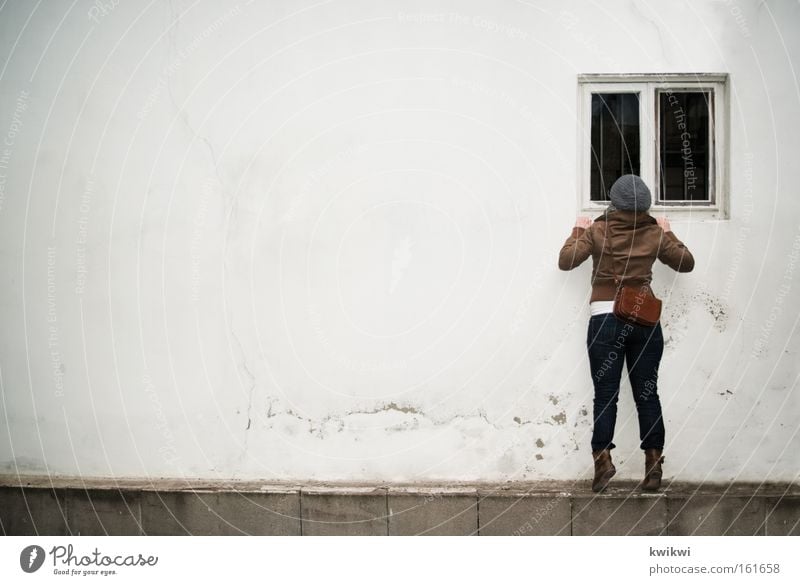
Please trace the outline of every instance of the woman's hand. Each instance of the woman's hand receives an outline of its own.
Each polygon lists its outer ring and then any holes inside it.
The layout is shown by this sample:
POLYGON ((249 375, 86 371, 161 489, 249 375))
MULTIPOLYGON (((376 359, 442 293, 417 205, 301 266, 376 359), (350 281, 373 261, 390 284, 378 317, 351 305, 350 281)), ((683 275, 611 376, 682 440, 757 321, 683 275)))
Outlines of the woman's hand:
POLYGON ((663 230, 665 232, 670 232, 671 230, 670 224, 668 219, 665 217, 657 217, 656 220, 658 224, 663 230))
POLYGON ((578 216, 576 220, 575 227, 583 228, 584 229, 588 229, 591 225, 593 221, 591 218, 584 216, 578 216))

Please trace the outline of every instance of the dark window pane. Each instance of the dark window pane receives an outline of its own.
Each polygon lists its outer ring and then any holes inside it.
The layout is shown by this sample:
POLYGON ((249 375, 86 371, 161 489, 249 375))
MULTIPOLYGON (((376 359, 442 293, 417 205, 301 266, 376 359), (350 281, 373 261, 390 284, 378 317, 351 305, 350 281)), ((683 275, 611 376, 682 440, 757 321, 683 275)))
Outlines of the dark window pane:
POLYGON ((709 108, 710 92, 672 92, 666 91, 659 94, 660 135, 659 139, 660 159, 660 200, 665 201, 709 201, 709 180, 710 166, 709 139, 710 123, 709 108))
POLYGON ((603 93, 592 95, 591 128, 590 197, 592 201, 607 201, 609 188, 623 174, 640 174, 639 111, 639 93, 603 93))

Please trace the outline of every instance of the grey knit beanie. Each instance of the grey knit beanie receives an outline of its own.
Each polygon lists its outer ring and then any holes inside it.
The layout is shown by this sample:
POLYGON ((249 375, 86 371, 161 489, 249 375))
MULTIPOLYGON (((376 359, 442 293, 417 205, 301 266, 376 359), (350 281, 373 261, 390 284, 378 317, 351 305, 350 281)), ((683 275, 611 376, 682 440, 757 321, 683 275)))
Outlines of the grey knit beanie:
POLYGON ((629 210, 639 212, 647 211, 650 207, 651 203, 651 194, 649 189, 642 179, 638 175, 629 174, 619 177, 612 186, 609 193, 609 197, 614 207, 621 210, 629 210))

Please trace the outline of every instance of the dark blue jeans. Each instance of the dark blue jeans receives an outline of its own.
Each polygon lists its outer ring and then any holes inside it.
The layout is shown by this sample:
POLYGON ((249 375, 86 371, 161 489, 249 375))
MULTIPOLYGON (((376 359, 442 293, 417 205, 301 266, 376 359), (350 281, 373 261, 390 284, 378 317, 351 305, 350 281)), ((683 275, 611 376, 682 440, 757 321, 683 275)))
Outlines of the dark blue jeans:
POLYGON ((594 390, 593 414, 594 425, 591 443, 593 450, 612 449, 616 446, 613 442, 620 383, 624 362, 626 363, 638 415, 641 449, 655 448, 663 449, 665 433, 659 396, 657 392, 658 369, 663 352, 663 336, 660 323, 653 327, 631 324, 621 321, 611 313, 592 316, 589 322, 587 340, 589 359, 594 390))

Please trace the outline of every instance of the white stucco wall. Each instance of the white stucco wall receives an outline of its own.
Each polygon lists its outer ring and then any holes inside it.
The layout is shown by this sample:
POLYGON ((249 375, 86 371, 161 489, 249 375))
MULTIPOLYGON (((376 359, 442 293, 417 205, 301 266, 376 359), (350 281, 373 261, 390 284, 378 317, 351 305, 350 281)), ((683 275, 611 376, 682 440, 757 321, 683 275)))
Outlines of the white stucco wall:
MULTIPOLYGON (((563 274, 555 261, 577 213, 577 74, 596 72, 726 72, 730 74, 730 220, 676 217, 672 227, 696 255, 696 271, 685 276, 657 266, 656 286, 665 302, 660 392, 667 421, 666 475, 684 480, 796 481, 800 460, 798 375, 800 263, 800 5, 795 2, 477 2, 309 1, 295 2, 80 2, 76 4, 8 2, 0 15, 0 181, 1 472, 20 473, 360 481, 490 481, 589 478, 592 392, 585 346, 590 265, 563 274)), ((632 395, 624 383, 615 440, 619 477, 639 477, 642 466, 632 395)))

